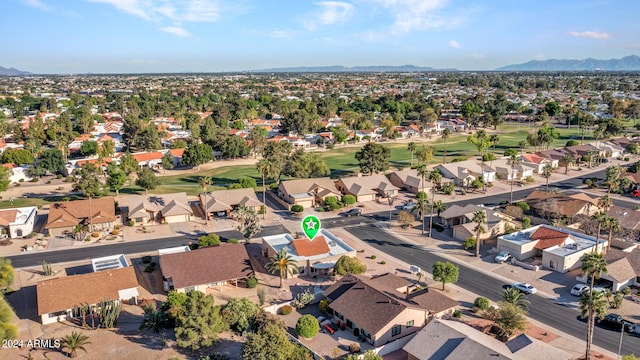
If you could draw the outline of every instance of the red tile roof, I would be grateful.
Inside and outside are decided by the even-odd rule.
[[[328,246],[327,242],[324,236],[319,235],[311,240],[306,239],[294,239],[291,243],[294,248],[299,256],[304,256],[309,257],[328,253],[330,250]]]
[[[549,229],[542,226],[529,236],[531,240],[538,240],[538,242],[535,246],[536,249],[544,250],[553,246],[559,246],[563,244],[566,240],[568,238],[568,234],[553,229]]]

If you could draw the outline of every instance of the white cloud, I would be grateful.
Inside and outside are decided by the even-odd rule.
[[[536,60],[545,60],[545,58],[546,58],[544,54],[538,54],[533,57],[535,61]]]
[[[49,11],[53,8],[39,0],[21,0],[22,3],[30,7],[41,10],[45,11]]]
[[[485,57],[485,55],[480,53],[473,53],[469,55],[470,58],[478,60],[486,58]]]
[[[600,40],[609,38],[609,34],[604,32],[592,31],[585,31],[581,32],[571,31],[568,33],[572,36],[577,37],[583,37],[595,39],[599,39]]]
[[[167,20],[191,22],[213,22],[219,20],[220,10],[219,5],[217,0],[86,0],[90,2],[110,4],[122,12],[142,18],[149,21],[158,21]]]
[[[372,0],[389,11],[394,20],[393,24],[390,31],[392,35],[398,35],[407,33],[417,30],[421,31],[432,29],[452,27],[456,26],[464,20],[458,15],[446,15],[442,13],[443,10],[449,2],[449,0]]]
[[[461,45],[455,40],[450,40],[449,43],[450,46],[457,49],[461,49]]]
[[[161,27],[160,30],[180,37],[188,37],[192,35],[188,32],[188,31],[183,28],[179,26],[170,26],[166,27]]]
[[[306,27],[311,30],[315,30],[318,25],[329,25],[343,22],[348,19],[353,15],[355,7],[349,3],[337,1],[325,1],[316,3],[320,7],[320,11],[313,16],[311,20],[306,23]]]
[[[269,32],[268,31],[267,36],[278,39],[285,39],[292,38],[298,33],[294,30],[273,30]]]

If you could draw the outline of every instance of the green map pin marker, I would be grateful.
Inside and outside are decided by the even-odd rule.
[[[319,218],[313,215],[308,215],[302,220],[301,225],[303,231],[309,240],[312,240],[320,230],[321,224]]]

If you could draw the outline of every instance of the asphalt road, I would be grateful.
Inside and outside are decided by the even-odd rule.
[[[145,240],[130,242],[121,242],[105,245],[83,247],[53,251],[26,253],[7,257],[12,261],[12,265],[16,268],[42,265],[41,264],[44,259],[49,263],[62,263],[83,260],[116,254],[131,254],[155,251],[162,248],[184,245],[197,240],[193,237],[183,236],[167,238]],[[282,225],[263,227],[262,231],[255,237],[266,236],[290,232]],[[242,239],[242,235],[236,230],[216,233],[223,239],[235,238]]]
[[[446,261],[436,253],[424,250],[396,238],[389,233],[385,233],[371,225],[361,225],[345,229],[358,238],[385,253],[407,263],[419,266],[426,271],[430,272],[435,261]],[[578,319],[579,314],[576,310],[564,307],[553,302],[555,301],[536,295],[531,295],[527,297],[530,302],[529,317],[583,340],[586,335],[586,323]],[[486,297],[495,301],[501,300],[501,293],[505,284],[490,276],[473,270],[462,264],[457,285],[475,294]],[[617,353],[620,335],[621,333],[596,326],[593,343],[612,352]],[[640,338],[636,335],[630,335],[625,333],[622,348],[622,354],[640,354]]]

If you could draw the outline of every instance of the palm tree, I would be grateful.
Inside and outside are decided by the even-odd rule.
[[[430,172],[428,179],[437,187],[439,187],[441,183],[442,179],[442,174],[439,170],[435,169],[434,170]]]
[[[583,294],[584,296],[588,296],[585,305],[589,311],[587,336],[586,359],[590,359],[590,351],[593,334],[595,316],[597,308],[600,304],[594,298],[594,295],[599,292],[594,293],[593,288],[595,283],[595,279],[600,277],[602,273],[607,273],[607,264],[603,253],[592,252],[583,255],[581,258],[581,270],[583,275],[588,277],[590,286],[587,295]]]
[[[523,155],[525,147],[526,147],[527,143],[526,141],[522,140],[518,142],[518,146],[520,149],[521,155]]]
[[[424,217],[424,208],[428,206],[429,206],[429,202],[427,198],[426,197],[426,193],[422,192],[421,192],[416,201],[416,205],[410,210],[411,214],[420,218]]]
[[[551,164],[547,164],[543,167],[541,175],[546,178],[546,192],[549,192],[549,179],[552,175],[554,170],[554,168]]]
[[[144,313],[143,321],[139,328],[141,330],[145,329],[152,330],[154,334],[158,334],[162,328],[166,325],[166,317],[164,311],[158,310],[154,304],[147,304],[143,307]]]
[[[415,152],[417,148],[417,144],[414,142],[409,142],[407,148],[411,155],[411,161],[410,165],[412,168],[413,164],[413,159]]]
[[[205,224],[208,225],[209,215],[207,199],[207,187],[210,186],[212,182],[212,178],[209,176],[201,176],[198,181],[200,186],[203,190],[205,203],[203,207],[205,214]]]
[[[422,190],[426,189],[425,188],[425,178],[429,176],[430,172],[426,164],[421,164],[417,169],[418,175],[421,177],[422,181]],[[419,204],[421,207],[421,211],[422,231],[422,235],[426,234],[425,233],[424,207],[425,203],[424,201]]]
[[[575,158],[572,156],[568,154],[565,154],[562,158],[561,160],[564,162],[565,170],[565,174],[568,174],[569,167],[575,164]]]
[[[594,150],[588,150],[587,153],[588,161],[588,165],[590,169],[591,167],[593,158],[596,153]]]
[[[448,128],[443,129],[441,136],[443,140],[443,164],[446,163],[446,155],[447,141],[451,134],[451,130]]]
[[[497,134],[493,134],[489,136],[489,141],[492,145],[492,154],[490,162],[490,166],[492,169],[492,164],[493,158],[495,155],[495,150],[496,146],[499,141],[499,137]]]
[[[609,251],[612,238],[614,232],[618,233],[621,229],[621,226],[619,221],[617,218],[613,217],[607,217],[604,221],[604,227],[608,229],[609,231],[607,247],[607,252]]]
[[[92,343],[89,340],[90,337],[81,333],[75,332],[77,331],[72,331],[72,333],[64,336],[61,340],[62,349],[67,349],[67,352],[71,358],[75,358],[77,355],[77,350],[81,350],[86,353],[87,351],[84,346]]]
[[[598,201],[597,206],[605,212],[608,212],[610,208],[613,204],[611,198],[607,195],[605,195],[598,199]]]
[[[603,319],[607,313],[609,304],[603,292],[594,292],[590,294],[589,292],[582,292],[580,299],[580,315],[583,319],[586,317],[588,321],[587,338],[587,342],[585,356],[586,360],[590,359],[591,346],[593,337],[593,333],[596,317]]]
[[[526,310],[530,302],[526,299],[526,295],[514,287],[511,287],[504,290],[502,294],[504,301],[520,307]]]
[[[434,208],[437,212],[437,213],[438,218],[443,210],[444,212],[447,208],[446,204],[441,200],[435,201]]]
[[[597,252],[599,243],[600,234],[603,222],[604,222],[607,217],[607,214],[603,211],[599,211],[597,212],[591,216],[591,219],[597,222],[598,226],[597,225],[596,241],[595,252]]]
[[[511,178],[510,199],[510,204],[513,204],[513,186],[515,175],[515,167],[520,164],[521,160],[521,158],[516,154],[512,154],[509,158],[508,163],[510,164],[511,168]]]
[[[479,239],[480,234],[487,232],[484,226],[487,222],[487,216],[485,210],[479,210],[473,213],[472,222],[477,223],[473,230],[475,232],[476,242],[476,257],[480,257],[480,237]]]
[[[263,159],[259,160],[256,165],[257,169],[260,171],[262,178],[263,203],[263,219],[265,218],[266,210],[266,185],[265,181],[266,173],[270,171],[271,166],[271,162],[267,159],[263,158]]]
[[[291,255],[287,254],[286,249],[282,248],[279,252],[270,257],[271,262],[267,263],[265,266],[266,270],[273,274],[278,273],[280,277],[280,288],[284,287],[284,279],[293,274],[298,272],[298,268],[297,261],[292,259]]]
[[[429,237],[432,237],[433,219],[433,215],[435,203],[435,187],[433,186],[431,187],[432,197],[430,205],[430,212],[429,231]]]

